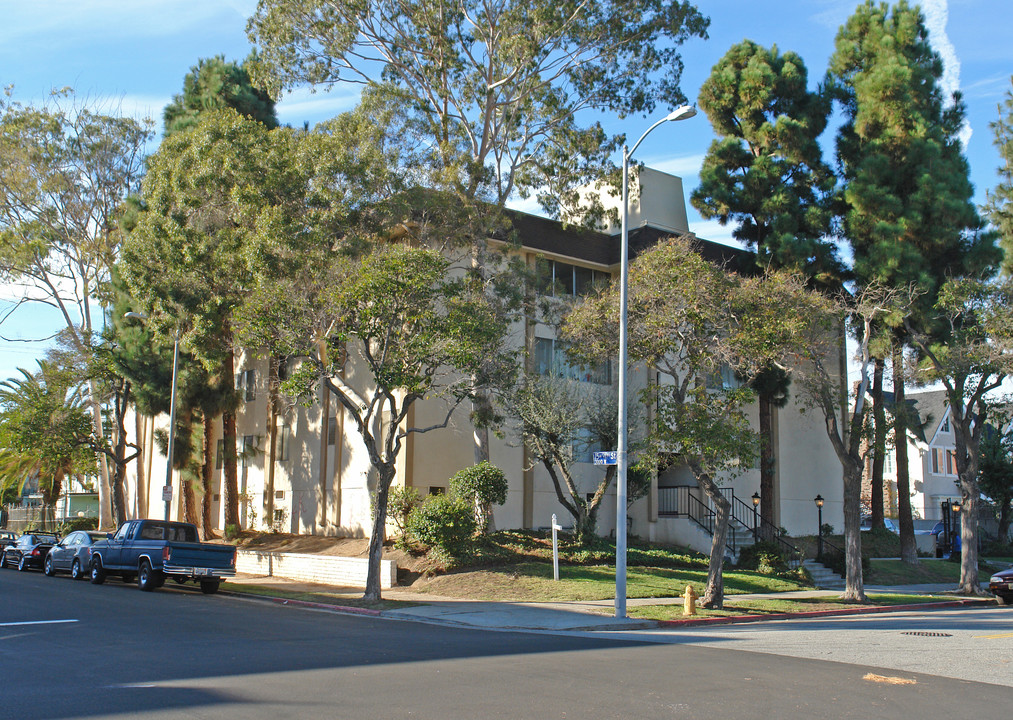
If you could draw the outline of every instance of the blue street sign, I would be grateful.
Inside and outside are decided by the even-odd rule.
[[[593,465],[618,465],[618,453],[615,451],[601,451],[593,453]]]

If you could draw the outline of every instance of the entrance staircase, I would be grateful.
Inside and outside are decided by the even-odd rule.
[[[845,590],[845,582],[842,577],[816,560],[812,559],[807,559],[802,562],[802,566],[808,571],[818,589]]]

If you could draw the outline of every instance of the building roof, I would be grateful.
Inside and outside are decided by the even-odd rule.
[[[581,261],[611,267],[620,263],[620,235],[611,235],[573,225],[565,225],[558,221],[517,211],[511,210],[506,212],[513,223],[514,237],[524,248],[544,253],[568,257]],[[749,251],[699,238],[693,238],[693,245],[704,258],[729,270],[741,272],[755,272],[755,255]],[[648,225],[631,229],[629,234],[631,259],[674,233]],[[505,236],[498,239],[506,240]]]

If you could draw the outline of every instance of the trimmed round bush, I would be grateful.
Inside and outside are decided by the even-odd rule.
[[[415,508],[408,514],[406,532],[415,541],[433,551],[444,559],[452,559],[468,548],[471,543],[477,527],[472,508],[468,501],[457,497],[446,495],[430,496],[420,505]]]
[[[490,504],[501,505],[506,502],[508,486],[507,478],[502,470],[487,461],[484,461],[475,465],[462,469],[451,478],[449,482],[451,493],[459,497],[481,504]]]

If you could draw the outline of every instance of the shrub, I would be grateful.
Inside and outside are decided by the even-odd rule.
[[[233,540],[237,538],[240,533],[240,527],[236,524],[227,524],[224,529],[224,535],[225,539],[229,540]]]
[[[436,495],[427,497],[425,502],[415,507],[407,516],[406,533],[411,539],[428,548],[442,560],[451,560],[465,551],[471,543],[476,529],[476,521],[470,504],[461,498],[445,495]]]
[[[473,506],[478,528],[485,533],[491,516],[491,505],[501,505],[506,502],[508,487],[507,479],[502,470],[486,461],[463,469],[450,478],[449,485],[452,494],[465,500]]]
[[[779,575],[788,573],[790,570],[785,552],[779,545],[773,542],[758,542],[751,546],[743,547],[739,554],[738,567],[745,569],[754,570],[762,573]]]
[[[390,488],[388,498],[388,516],[394,524],[400,537],[399,543],[406,539],[408,518],[411,513],[421,501],[417,488],[404,486],[395,486]]]
[[[76,517],[59,524],[57,530],[58,534],[63,537],[72,532],[79,530],[96,530],[98,527],[98,517]]]

